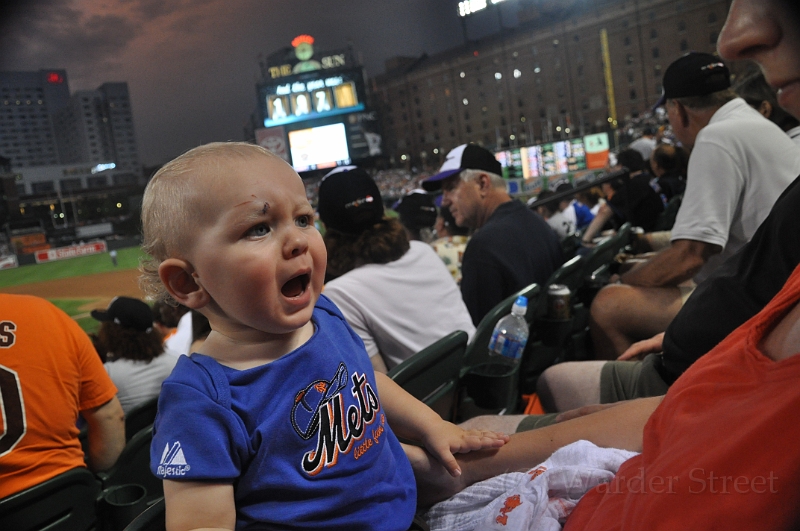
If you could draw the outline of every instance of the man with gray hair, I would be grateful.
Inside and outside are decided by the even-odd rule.
[[[422,187],[429,192],[442,190],[442,207],[448,207],[458,226],[471,228],[473,234],[463,256],[461,290],[463,298],[476,326],[491,309],[503,300],[531,283],[545,284],[552,273],[564,262],[559,238],[543,219],[521,202],[513,199],[507,191],[506,181],[500,176],[501,166],[492,153],[476,144],[464,144],[450,151],[439,173],[423,181]]]

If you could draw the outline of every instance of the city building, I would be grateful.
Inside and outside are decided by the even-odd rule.
[[[62,163],[91,163],[98,164],[113,161],[117,169],[137,176],[141,174],[127,83],[105,83],[95,90],[89,91],[77,91],[71,96],[69,104],[56,114],[57,134]]]
[[[118,174],[128,174],[128,184],[136,184],[142,175],[134,129],[127,83],[105,83],[95,90],[76,92],[70,95],[66,72],[62,70],[41,70],[37,72],[0,72],[0,156],[9,160],[12,171],[26,175],[25,168],[74,164],[95,165],[113,163]],[[27,183],[21,190],[34,189],[33,182]]]
[[[41,70],[37,72],[0,72],[0,155],[10,160],[10,166],[18,168],[58,164],[62,161],[59,156],[54,118],[57,113],[67,107],[70,97],[66,72],[62,70]]]
[[[138,210],[146,181],[139,160],[127,83],[105,83],[96,89],[70,93],[65,70],[41,70],[37,72],[0,72],[0,178],[3,194],[0,203],[0,225],[5,231],[0,236],[0,243],[30,230],[47,232],[48,245],[90,233],[92,225],[103,224],[105,233],[137,232]]]
[[[618,125],[648,113],[660,96],[663,71],[674,59],[689,51],[714,52],[730,0],[599,0],[588,2],[575,0],[519,0],[518,26],[504,29],[495,34],[431,56],[387,60],[386,72],[372,79],[372,100],[380,121],[384,152],[392,163],[437,166],[449,149],[466,142],[474,141],[491,149],[553,141],[600,132],[613,132]]]

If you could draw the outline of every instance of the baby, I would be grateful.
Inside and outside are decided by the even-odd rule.
[[[420,444],[454,476],[461,474],[453,453],[503,446],[508,437],[490,432],[468,432],[445,421],[382,374],[375,374],[360,338],[349,328],[338,309],[321,294],[327,255],[300,177],[282,160],[259,146],[243,143],[214,143],[195,148],[165,165],[146,187],[142,211],[145,250],[152,258],[142,266],[142,287],[155,300],[171,299],[205,315],[213,329],[197,353],[182,357],[161,390],[151,455],[151,471],[164,480],[167,529],[223,528],[238,529],[273,527],[299,529],[408,529],[416,509],[416,480],[398,436]]]

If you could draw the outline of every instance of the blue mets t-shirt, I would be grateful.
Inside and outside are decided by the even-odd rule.
[[[360,339],[347,325],[337,308],[323,295],[318,302],[312,316],[317,329],[307,344],[267,365],[240,371],[223,366],[201,353],[182,357],[161,389],[151,451],[152,473],[163,479],[226,482],[234,484],[238,529],[358,529],[407,530],[413,518],[416,502],[416,486],[410,464],[388,424],[378,396],[373,368]]]

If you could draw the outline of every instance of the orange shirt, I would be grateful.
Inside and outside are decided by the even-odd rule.
[[[33,296],[0,294],[0,389],[2,393],[0,433],[0,499],[40,483],[70,469],[85,466],[83,453],[78,438],[79,431],[76,425],[79,412],[103,405],[115,396],[117,391],[107,374],[87,334],[66,314],[47,301]]]
[[[583,498],[567,521],[564,530],[655,530],[718,529],[722,530],[795,529],[800,521],[800,453],[797,448],[800,437],[800,355],[775,362],[763,355],[757,347],[761,339],[800,299],[800,266],[793,273],[784,287],[762,311],[736,330],[708,354],[701,358],[677,380],[645,426],[642,454],[624,463],[611,483],[597,487]]]

